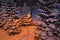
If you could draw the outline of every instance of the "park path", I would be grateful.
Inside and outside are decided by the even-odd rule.
[[[9,36],[6,31],[1,28],[0,31],[0,40],[35,40],[35,36],[36,26],[32,25],[33,26],[25,26],[21,27],[21,30],[19,34],[13,36]]]

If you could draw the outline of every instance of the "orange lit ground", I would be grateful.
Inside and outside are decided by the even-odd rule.
[[[21,27],[21,33],[18,34],[13,36],[9,36],[6,31],[4,31],[1,27],[0,32],[0,40],[35,40],[34,35],[36,34],[34,33],[36,29],[36,26],[23,26],[25,27]]]

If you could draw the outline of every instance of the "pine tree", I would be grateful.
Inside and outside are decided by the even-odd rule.
[[[48,14],[51,13],[51,9],[54,9],[56,5],[56,0],[42,0],[40,3],[40,9],[42,9],[44,13]]]
[[[40,17],[41,20],[40,21],[42,21],[41,24],[38,24],[37,31],[36,31],[36,40],[49,40],[50,39],[51,40],[52,39],[52,40],[60,40],[60,38],[59,37],[60,35],[59,34],[60,34],[59,30],[60,28],[59,27],[60,25],[59,24],[60,24],[59,20],[60,18],[58,19],[56,18],[57,17],[56,14],[58,15],[58,13],[53,13],[51,11],[55,9],[56,6],[56,3],[55,0],[43,0],[41,1],[41,5],[40,5],[40,13],[38,15]],[[46,27],[45,25],[47,25]],[[40,34],[42,32],[42,34]],[[44,25],[44,26],[43,26]],[[59,25],[59,26],[58,25]],[[40,39],[39,39],[40,38]]]

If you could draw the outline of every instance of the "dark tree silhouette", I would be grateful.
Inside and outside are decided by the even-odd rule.
[[[35,4],[40,2],[37,0],[14,0],[14,2],[15,2],[17,6],[23,6],[25,2],[27,5],[28,6],[32,6],[37,5]]]
[[[60,0],[58,0],[58,3],[60,3]]]
[[[0,2],[0,8],[1,6],[1,0]]]
[[[40,2],[40,9],[44,10],[42,11],[49,14],[50,13],[52,12],[50,10],[55,8],[56,4],[56,0],[42,0],[42,2]]]

